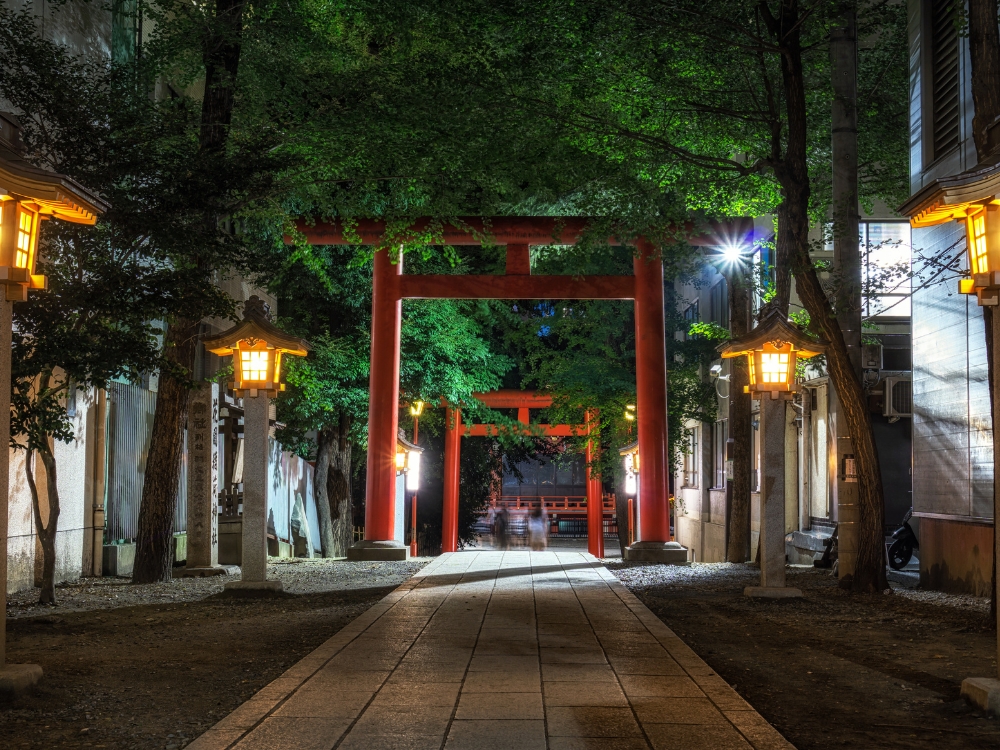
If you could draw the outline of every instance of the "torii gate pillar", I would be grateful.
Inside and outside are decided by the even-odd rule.
[[[640,458],[639,479],[642,490],[640,496],[640,523],[638,541],[623,550],[623,559],[681,564],[687,563],[687,550],[671,540],[669,520],[669,464],[667,430],[667,389],[664,308],[664,276],[662,260],[648,241],[642,241],[634,261],[638,445]]]

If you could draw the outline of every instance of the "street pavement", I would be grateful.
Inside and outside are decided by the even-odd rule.
[[[790,749],[789,743],[593,557],[583,552],[557,549],[548,551],[470,551],[442,555],[188,746],[189,750],[473,750],[548,750],[669,748],[673,750]]]

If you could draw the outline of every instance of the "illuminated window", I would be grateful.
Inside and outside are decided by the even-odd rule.
[[[29,263],[34,215],[30,212],[22,210],[18,212],[19,219],[18,222],[18,229],[16,249],[15,264],[18,268],[27,268]]]
[[[244,382],[264,382],[267,380],[268,358],[268,351],[244,351],[241,353],[242,359],[242,378]]]
[[[974,265],[972,273],[985,273],[989,272],[988,261],[985,219],[986,212],[983,209],[971,217],[972,234],[973,242],[972,252]]]
[[[762,353],[761,358],[761,383],[787,383],[787,377],[789,358],[789,354],[785,353]]]

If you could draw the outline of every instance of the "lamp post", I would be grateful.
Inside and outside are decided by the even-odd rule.
[[[305,340],[286,334],[271,323],[269,307],[255,295],[245,302],[242,321],[221,334],[203,340],[207,350],[217,355],[233,357],[234,380],[229,384],[235,395],[244,399],[244,453],[241,581],[226,583],[226,589],[281,592],[281,582],[266,580],[267,548],[267,516],[270,398],[286,388],[281,381],[282,355],[305,356],[311,348]]]
[[[411,548],[410,553],[411,557],[416,557],[418,553],[417,522],[417,493],[418,485],[413,487],[414,493],[411,500]],[[424,402],[420,401],[415,401],[410,408],[410,412],[413,419],[413,445],[418,444],[419,417],[421,416]],[[419,453],[418,456],[418,462],[417,483],[419,483]]]
[[[634,540],[634,525],[636,521],[633,515],[633,508],[641,507],[638,502],[639,488],[639,478],[640,460],[638,448],[638,440],[618,450],[623,459],[625,474],[625,494],[627,498],[627,518],[628,522],[627,533],[628,544],[632,544]],[[629,419],[628,412],[625,419]]]
[[[53,217],[73,223],[93,225],[99,215],[107,210],[107,204],[67,177],[35,167],[23,159],[19,135],[20,129],[16,119],[0,112],[0,447],[9,452],[10,418],[12,320],[13,301],[26,301],[28,291],[46,289],[46,278],[36,273],[37,251],[42,220]],[[6,664],[6,609],[5,605],[0,615],[0,693],[17,694],[35,685],[42,676],[41,666],[29,664]],[[7,552],[9,497],[9,460],[0,460],[0,581],[5,599],[7,587]]]
[[[785,519],[784,456],[785,402],[791,399],[795,386],[796,359],[813,357],[825,351],[827,344],[809,339],[797,328],[789,323],[779,311],[771,310],[747,336],[735,339],[719,348],[723,358],[747,356],[750,383],[745,390],[760,401],[762,417],[763,471],[759,540],[761,564],[761,586],[746,587],[745,595],[757,598],[789,598],[801,596],[801,590],[785,586]]]

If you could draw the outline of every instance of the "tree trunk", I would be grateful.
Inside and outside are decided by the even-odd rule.
[[[219,151],[225,146],[232,117],[235,85],[241,54],[242,28],[242,17],[246,4],[245,0],[215,0],[215,26],[203,41],[203,63],[205,67],[205,91],[202,107],[200,146],[203,151]]]
[[[326,558],[334,557],[334,544],[332,524],[332,515],[328,491],[328,479],[330,466],[335,447],[335,439],[327,427],[323,426],[318,430],[317,439],[317,454],[314,478],[314,496],[316,504],[319,524],[322,556]]]
[[[829,343],[827,358],[829,374],[842,404],[854,451],[859,483],[859,533],[857,561],[852,586],[857,591],[880,593],[888,588],[885,569],[883,491],[877,451],[869,413],[860,380],[851,361],[850,352],[834,310],[821,286],[809,252],[809,180],[807,160],[807,106],[799,34],[799,7],[793,2],[782,5],[782,28],[795,30],[784,33],[784,53],[781,58],[788,122],[785,159],[774,171],[784,190],[783,211],[784,222],[779,224],[779,247],[787,247],[799,297],[810,315],[811,323]]]
[[[182,319],[167,327],[165,358],[174,369],[167,367],[162,371],[153,424],[140,512],[133,583],[148,583],[171,579],[170,542],[182,451],[182,432],[187,410],[187,381],[193,371],[199,324],[196,320]],[[228,137],[234,103],[234,90],[240,59],[245,0],[216,0],[213,24],[202,41],[202,52],[205,69],[205,93],[203,97],[198,159],[206,160],[223,151]],[[210,231],[216,226],[220,217],[206,216]]]
[[[745,357],[731,359],[729,389],[729,433],[733,440],[732,493],[728,547],[726,559],[732,563],[741,563],[749,560],[751,535],[751,508],[753,435],[751,410],[752,398],[749,393],[744,393],[744,387],[750,384]],[[746,334],[750,328],[750,295],[742,269],[738,268],[728,278],[729,293],[730,323],[732,337],[737,338]]]
[[[169,365],[161,371],[139,514],[135,561],[132,582],[138,584],[172,580],[171,543],[173,518],[176,506],[183,446],[182,431],[187,416],[188,390],[189,379],[193,371],[197,341],[200,325],[198,321],[182,320],[167,327],[164,356]]]
[[[968,0],[968,23],[970,55],[972,71],[971,81],[974,107],[973,134],[979,162],[985,162],[998,145],[996,137],[990,138],[990,129],[1000,117],[1000,31],[998,27],[998,0]]]
[[[327,493],[332,521],[333,548],[334,556],[343,557],[347,555],[347,549],[353,542],[353,518],[352,497],[350,480],[351,474],[351,450],[350,435],[351,423],[350,416],[345,412],[341,412],[336,432],[336,450],[332,453],[327,480]]]
[[[42,549],[42,573],[39,600],[40,604],[55,604],[54,578],[56,562],[56,537],[60,512],[60,505],[57,482],[56,464],[51,445],[51,439],[47,438],[48,445],[35,451],[28,450],[25,461],[26,477],[32,497],[36,529]],[[37,454],[41,460],[45,470],[48,511],[48,523],[44,524],[42,520],[39,495],[33,469],[33,458]]]
[[[832,107],[832,184],[834,263],[838,276],[835,308],[853,366],[857,374],[861,377],[861,259],[859,243],[857,121],[857,40],[855,9],[853,3],[845,2],[840,9],[842,24],[831,31],[830,55],[834,96]]]
[[[807,245],[801,248],[794,268],[798,293],[810,314],[812,324],[829,343],[827,354],[828,371],[838,395],[852,440],[858,476],[859,508],[859,534],[857,559],[852,586],[855,591],[879,594],[888,588],[885,567],[883,490],[877,450],[869,412],[861,384],[854,370],[842,332],[812,264]]]

